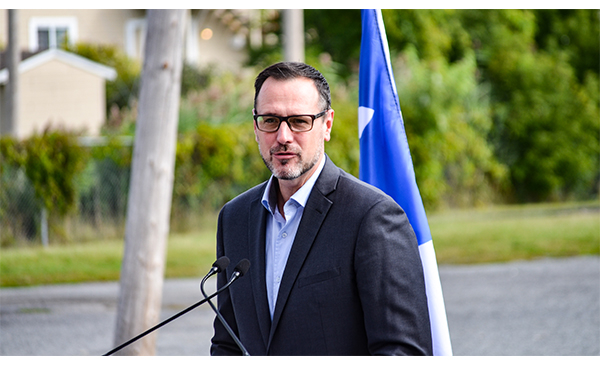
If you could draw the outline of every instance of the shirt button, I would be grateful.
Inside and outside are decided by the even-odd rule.
[[[287,236],[287,233],[285,232],[283,232],[281,236],[284,238],[288,237]]]

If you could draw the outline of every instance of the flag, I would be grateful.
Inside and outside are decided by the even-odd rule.
[[[362,10],[362,37],[359,70],[359,107],[358,114],[360,149],[360,159],[359,178],[364,181],[381,189],[393,198],[404,210],[416,234],[424,273],[431,327],[434,355],[452,355],[452,351],[440,279],[431,235],[421,197],[417,186],[412,162],[390,61],[389,52],[381,10]]]

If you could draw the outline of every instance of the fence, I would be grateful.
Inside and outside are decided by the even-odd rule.
[[[62,218],[57,217],[45,210],[41,201],[36,195],[32,185],[21,168],[4,166],[0,180],[0,243],[3,247],[18,244],[45,244],[56,242],[75,242],[123,237],[130,172],[130,166],[120,166],[109,158],[98,160],[90,158],[84,171],[76,178],[77,202],[75,211]]]
[[[75,193],[75,209],[63,218],[51,211],[45,212],[41,201],[37,198],[33,187],[19,163],[3,163],[0,158],[0,244],[4,247],[12,245],[69,242],[80,242],[99,239],[122,238],[124,233],[129,187],[132,142],[131,138],[106,139],[102,137],[88,138],[79,137],[76,145],[88,148],[89,154],[85,153],[86,167],[73,178]],[[214,216],[223,204],[247,189],[267,179],[270,174],[256,150],[253,131],[240,131],[238,127],[216,128],[202,124],[192,133],[180,137],[176,153],[170,232],[183,232],[200,229],[199,222],[207,220],[216,221]],[[35,147],[38,142],[44,144],[48,152],[54,148],[55,142],[41,139],[28,144]],[[60,174],[54,174],[53,179],[62,180]],[[43,156],[61,156],[50,152]],[[74,177],[70,174],[62,183]],[[46,173],[43,167],[41,174]]]

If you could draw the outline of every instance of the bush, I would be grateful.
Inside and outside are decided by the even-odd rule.
[[[23,236],[30,238],[36,236],[39,219],[38,213],[44,207],[52,218],[64,217],[70,212],[74,211],[77,205],[77,187],[74,178],[84,169],[88,156],[87,152],[78,145],[75,135],[58,131],[46,131],[40,135],[35,135],[21,142],[15,140],[9,137],[1,137],[0,142],[0,150],[2,165],[3,184],[2,205],[0,209],[2,213],[2,221],[11,222],[6,226],[11,228],[11,232],[3,233],[2,241],[3,245],[15,237]],[[14,177],[9,181],[5,180],[4,176]],[[35,198],[31,200],[31,191],[34,191]],[[57,230],[56,225],[49,228]]]
[[[452,206],[470,206],[492,202],[498,199],[498,190],[504,183],[506,175],[506,168],[496,160],[486,138],[492,126],[489,110],[489,101],[485,95],[485,89],[477,84],[475,59],[473,54],[467,54],[463,60],[450,64],[442,58],[432,61],[419,60],[415,50],[410,47],[395,62],[397,87],[408,140],[414,165],[416,177],[425,206],[435,208],[443,205]]]
[[[198,125],[195,131],[181,135],[177,145],[172,211],[172,222],[184,227],[192,223],[189,219],[194,219],[206,212],[212,213],[233,197],[268,178],[269,174],[260,157],[251,125],[246,127],[232,124],[224,124],[217,127],[203,123]]]

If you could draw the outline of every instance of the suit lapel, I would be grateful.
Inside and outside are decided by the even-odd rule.
[[[263,340],[266,348],[271,325],[271,322],[266,293],[265,262],[266,221],[268,213],[261,203],[262,192],[260,196],[251,203],[249,210],[249,230],[248,234],[249,242],[249,257],[251,264],[250,269],[252,280],[253,291],[257,317]]]
[[[327,198],[327,195],[334,190],[339,176],[339,170],[327,157],[325,166],[315,184],[307,202],[286,266],[279,291],[270,331],[269,342],[269,346],[290,293],[307,256],[313,244],[323,222],[333,202]]]

